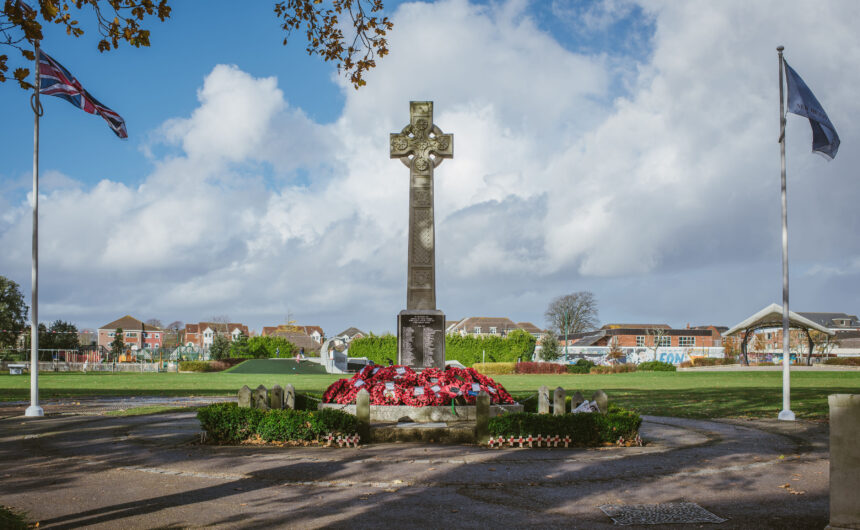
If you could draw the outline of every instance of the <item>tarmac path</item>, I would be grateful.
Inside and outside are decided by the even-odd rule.
[[[676,524],[671,528],[824,528],[828,522],[828,469],[827,424],[807,422],[747,421],[702,421],[646,416],[642,429],[645,447],[585,449],[488,449],[469,445],[376,444],[355,448],[244,446],[214,446],[200,443],[200,427],[192,411],[124,417],[81,415],[57,415],[36,419],[10,415],[0,420],[0,503],[24,512],[42,528],[317,528],[392,528],[618,528],[598,507],[605,504],[628,505],[690,501],[727,520],[719,524]]]

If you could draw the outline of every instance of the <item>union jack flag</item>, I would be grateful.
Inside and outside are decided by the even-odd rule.
[[[127,132],[124,120],[120,115],[102,104],[83,88],[80,83],[70,72],[54,59],[39,49],[40,94],[55,96],[62,98],[88,113],[98,115],[105,119],[110,127],[119,138],[127,138]]]

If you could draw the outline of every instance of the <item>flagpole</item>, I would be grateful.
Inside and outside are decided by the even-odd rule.
[[[37,40],[34,47],[35,53],[35,86],[34,93],[31,97],[31,106],[34,112],[34,142],[33,165],[33,227],[32,234],[31,309],[31,343],[30,364],[31,386],[31,403],[25,412],[25,416],[32,417],[40,417],[45,414],[39,403],[38,381],[39,361],[38,298],[38,196],[39,154],[39,119],[42,113],[39,96],[40,91],[39,44]]]
[[[788,246],[787,217],[786,176],[785,137],[786,120],[784,106],[783,69],[783,46],[778,46],[780,111],[780,135],[779,139],[781,159],[781,195],[782,217],[782,236],[783,312],[782,324],[783,336],[783,407],[778,416],[778,420],[795,421],[795,415],[790,408],[790,389],[789,306]]]

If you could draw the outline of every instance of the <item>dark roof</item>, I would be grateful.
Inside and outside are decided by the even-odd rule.
[[[353,327],[351,327],[337,334],[336,336],[339,337],[346,335],[346,336],[351,338],[358,334],[366,335],[367,334],[357,328]]]
[[[671,329],[670,325],[662,324],[624,324],[612,323],[604,325],[601,329],[667,329]]]
[[[796,313],[823,326],[830,328],[845,327],[845,326],[835,324],[833,320],[849,320],[850,322],[849,327],[853,327],[860,326],[860,322],[857,316],[844,313],[830,313],[808,312],[798,312]]]
[[[601,339],[607,335],[607,330],[599,330],[596,332],[587,332],[583,334],[584,336],[577,339],[574,344],[577,346],[589,346],[593,345]]]
[[[134,331],[143,329],[144,323],[141,321],[129,315],[123,317],[107,324],[98,329],[117,330],[119,327],[125,331]],[[159,329],[154,327],[147,327],[147,329]]]

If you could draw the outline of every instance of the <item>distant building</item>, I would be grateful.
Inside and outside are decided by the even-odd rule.
[[[332,338],[337,340],[346,345],[358,338],[362,338],[368,335],[359,329],[354,327],[350,327],[334,336]]]
[[[276,326],[263,326],[261,336],[273,336],[279,333],[283,333],[287,332],[294,333],[296,332],[305,334],[317,344],[317,346],[321,345],[325,337],[323,330],[320,326],[309,326],[287,325],[280,325]]]
[[[184,336],[184,344],[187,346],[195,346],[204,350],[208,350],[213,343],[215,335],[220,335],[225,337],[232,341],[237,340],[240,335],[249,336],[249,331],[246,325],[239,323],[230,323],[200,322],[196,324],[186,324]]]
[[[517,323],[508,318],[502,317],[469,317],[459,321],[450,321],[446,322],[446,334],[477,337],[490,336],[506,337],[511,331],[519,329],[523,330],[533,335],[536,339],[540,340],[547,332],[541,329],[529,322],[523,322]]]
[[[630,347],[694,347],[698,348],[707,347],[722,347],[721,331],[728,328],[713,326],[702,326],[674,329],[665,324],[608,324],[597,330],[568,335],[568,346],[607,346]],[[560,337],[560,343],[564,346],[564,337]]]
[[[110,349],[110,345],[114,341],[116,330],[121,328],[123,332],[123,341],[125,348],[133,350],[139,350],[147,347],[153,349],[162,347],[164,336],[164,332],[162,329],[144,324],[143,322],[129,315],[127,315],[119,319],[109,323],[103,326],[98,329],[98,345],[105,348]]]

